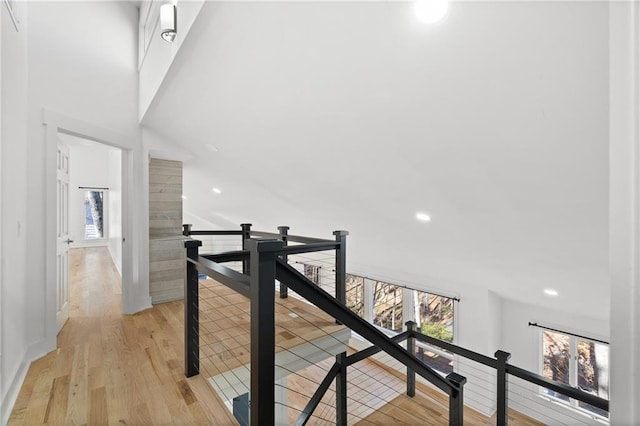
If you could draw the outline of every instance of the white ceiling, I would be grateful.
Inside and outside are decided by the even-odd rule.
[[[433,27],[416,22],[409,3],[230,3],[206,2],[143,123],[176,145],[185,161],[185,211],[224,228],[248,221],[263,230],[289,224],[292,233],[331,237],[333,229],[349,229],[349,270],[464,296],[471,291],[488,288],[508,298],[606,318],[608,314],[608,18],[606,2],[451,3],[448,19]],[[413,215],[420,210],[432,214],[432,223],[418,223]],[[544,288],[556,288],[561,295],[553,300],[542,294]],[[224,191],[219,196],[210,191],[214,185]]]

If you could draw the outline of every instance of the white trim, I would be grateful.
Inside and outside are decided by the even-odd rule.
[[[33,343],[27,347],[17,370],[13,376],[13,379],[9,385],[4,399],[2,405],[2,410],[0,414],[0,424],[4,425],[7,424],[17,398],[24,382],[25,377],[32,362],[46,355],[50,350],[50,346],[51,342],[45,339]],[[55,347],[55,339],[54,344]]]
[[[107,247],[108,245],[108,240],[104,238],[100,238],[102,239],[89,240],[85,240],[77,242],[72,243],[70,246],[71,249],[81,248],[102,247]]]
[[[55,325],[55,302],[56,298],[55,281],[55,168],[55,148],[57,144],[57,133],[61,132],[122,149],[122,231],[123,240],[122,251],[122,299],[123,313],[134,313],[151,307],[151,298],[149,297],[147,269],[139,265],[145,252],[139,248],[145,245],[134,231],[136,216],[142,214],[135,211],[134,202],[137,198],[135,180],[137,168],[134,161],[135,151],[141,151],[140,135],[130,136],[119,134],[103,128],[44,109],[42,122],[45,127],[45,190],[46,194],[45,209],[47,213],[45,221],[45,257],[45,297],[46,303],[45,324],[46,336],[52,340],[53,344],[51,348],[55,348],[55,337],[57,333]]]
[[[2,298],[4,284],[2,279],[4,258],[2,252],[2,244],[0,243],[0,375],[3,367],[3,325],[3,321],[2,320],[4,311],[3,306],[3,296]],[[2,197],[2,149],[3,145],[2,134],[2,102],[0,102],[0,204],[4,204],[4,200]],[[4,394],[3,378],[0,378],[0,424],[5,424],[5,415],[4,410],[6,406],[13,406],[13,404],[5,404],[4,398],[5,392]],[[2,223],[2,210],[0,207],[0,242],[3,240]],[[0,53],[0,87],[2,80],[2,56]],[[0,45],[1,47],[2,35],[2,19],[0,19]]]
[[[640,259],[638,255],[640,251],[640,149],[639,131],[640,125],[640,107],[637,102],[640,92],[639,36],[640,30],[640,8],[636,1],[610,2],[609,7],[609,140],[610,144],[609,216],[610,289],[611,293],[610,336],[611,347],[610,364],[610,424],[640,424],[640,407],[637,403],[640,397]]]
[[[16,14],[15,7],[16,1],[14,0],[2,0],[5,5],[16,32],[19,32],[19,26],[20,22],[17,17]]]

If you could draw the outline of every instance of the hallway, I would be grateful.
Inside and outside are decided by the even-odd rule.
[[[199,376],[188,380],[184,379],[182,302],[162,304],[135,315],[122,315],[120,279],[106,248],[74,249],[70,251],[70,283],[71,303],[69,320],[58,336],[58,348],[32,364],[28,372],[9,421],[8,425],[68,424],[235,424],[205,382]],[[201,402],[202,398],[208,399],[206,405]]]

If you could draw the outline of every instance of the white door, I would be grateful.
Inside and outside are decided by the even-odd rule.
[[[69,278],[69,244],[73,241],[69,237],[69,148],[58,142],[57,153],[57,279],[57,319],[58,333],[62,328],[68,319],[69,313],[69,288],[68,284]]]

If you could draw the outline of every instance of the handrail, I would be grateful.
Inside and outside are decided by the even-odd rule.
[[[278,239],[280,235],[277,233],[268,232],[262,231],[257,231],[251,230],[250,232],[250,236],[252,237],[271,238]]]
[[[497,368],[498,364],[496,359],[461,347],[439,339],[434,338],[416,331],[413,335],[417,340],[435,346],[437,346],[445,350],[472,360],[479,363],[493,368]]]
[[[221,263],[237,261],[243,261],[249,259],[250,255],[248,250],[240,250],[236,251],[231,251],[222,253],[210,254],[203,254],[200,256],[217,263]]]
[[[196,235],[236,235],[240,236],[244,235],[244,230],[192,230],[189,228],[184,228],[183,235],[187,236]],[[336,243],[332,240],[294,235],[287,235],[288,240],[291,242],[296,242],[305,244],[326,243]],[[249,236],[254,237],[269,238],[280,239],[281,235],[277,233],[261,231],[249,230]]]
[[[451,383],[429,367],[424,364],[372,325],[361,318],[296,270],[281,260],[276,260],[276,279],[284,283],[294,291],[302,296],[322,310],[350,328],[401,363],[410,368],[444,392],[449,396],[455,393],[456,389]]]
[[[509,364],[506,364],[506,369],[508,373],[524,380],[560,393],[608,412],[609,410],[609,401],[607,400],[562,383],[551,380],[539,375]]]
[[[333,240],[329,240],[317,238],[294,235],[287,234],[288,241],[292,242],[296,242],[306,244],[325,243],[336,242]],[[255,231],[251,230],[249,234],[253,237],[270,238],[280,239],[281,235],[277,233],[266,232],[262,231]]]
[[[287,237],[289,242],[296,242],[306,244],[320,243],[335,242],[334,240],[321,239],[321,238],[306,237],[297,235],[292,235],[288,234]]]
[[[199,256],[194,259],[187,256],[187,261],[195,265],[196,265],[198,271],[204,273],[210,277],[248,298],[250,298],[250,284],[249,277],[232,269],[217,263],[202,256]]]
[[[189,230],[188,234],[187,232],[182,234],[186,236],[197,235],[241,235],[244,233],[240,230]]]
[[[330,241],[326,242],[318,243],[313,243],[302,245],[297,245],[284,247],[280,252],[282,254],[297,254],[313,252],[332,250],[339,248],[340,244],[334,241]]]
[[[505,365],[507,373],[520,378],[526,381],[546,388],[591,405],[602,410],[609,411],[609,401],[602,398],[565,384],[551,380],[540,375],[510,364]],[[498,361],[495,359],[450,343],[421,333],[417,331],[412,334],[417,340],[443,349],[471,360],[495,369],[498,369]]]

